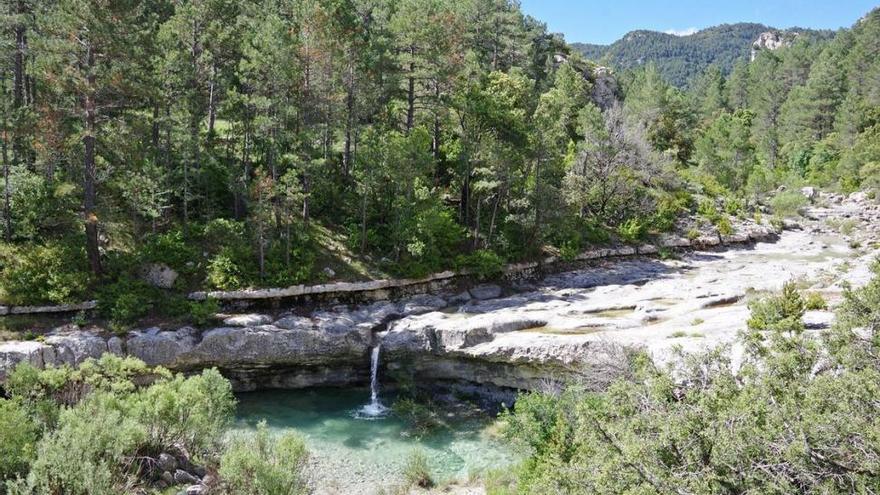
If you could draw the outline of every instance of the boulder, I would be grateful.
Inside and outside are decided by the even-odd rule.
[[[800,189],[801,194],[805,197],[811,201],[815,200],[818,195],[817,190],[813,187],[807,186]]]
[[[167,366],[173,365],[179,356],[192,350],[195,345],[195,339],[191,328],[186,327],[178,331],[162,331],[155,333],[147,333],[135,332],[134,336],[127,341],[126,346],[129,354],[143,361],[150,366],[162,365]]]
[[[162,289],[171,289],[178,278],[179,274],[167,265],[160,263],[151,263],[141,267],[141,278],[149,284]]]
[[[123,342],[121,338],[117,336],[113,336],[107,340],[107,347],[109,352],[118,356],[124,356]]]
[[[77,366],[89,358],[99,359],[108,349],[107,342],[101,337],[93,333],[80,331],[79,330],[68,333],[64,333],[48,336],[44,342],[54,348],[57,362]]]
[[[498,285],[492,284],[483,284],[471,288],[469,291],[470,295],[475,299],[482,300],[492,299],[500,297],[502,293],[502,289]]]
[[[50,353],[54,361],[54,350],[49,346],[40,342],[30,341],[14,341],[8,342],[0,343],[0,381],[4,381],[19,363],[28,363],[37,367],[43,367],[45,362],[45,356]]]
[[[164,452],[159,455],[157,462],[157,467],[162,470],[169,473],[175,472],[178,466],[177,461],[174,456]]]
[[[198,484],[200,480],[196,477],[189,473],[181,469],[177,469],[174,473],[174,476],[173,476],[175,484],[183,485],[185,484],[187,485]]]

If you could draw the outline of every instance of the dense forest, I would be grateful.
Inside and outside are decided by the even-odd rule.
[[[100,311],[115,322],[132,322],[153,309],[192,316],[203,310],[172,295],[193,289],[285,286],[335,277],[416,276],[458,266],[490,271],[504,262],[532,258],[546,252],[572,254],[594,243],[633,242],[675,227],[677,217],[692,211],[723,227],[725,214],[751,215],[764,193],[782,185],[814,184],[850,191],[877,183],[880,14],[876,11],[830,40],[801,36],[791,47],[761,53],[755,62],[740,61],[726,78],[720,66],[711,66],[686,93],[667,83],[654,65],[619,73],[617,101],[594,100],[595,67],[508,0],[378,0],[18,1],[3,3],[2,85],[3,235],[0,257],[3,302],[15,304],[62,303],[98,296]],[[181,274],[173,292],[160,291],[141,281],[140,270],[150,263],[165,263]]]
[[[589,59],[598,61],[620,70],[634,69],[653,63],[667,82],[681,88],[687,87],[711,65],[718,66],[726,77],[737,63],[749,59],[753,44],[763,32],[779,33],[782,39],[792,39],[797,36],[807,36],[827,39],[831,37],[831,32],[797,28],[778,30],[762,24],[750,23],[737,23],[716,26],[704,29],[690,35],[682,36],[646,30],[633,31],[609,45],[574,43],[571,46]]]

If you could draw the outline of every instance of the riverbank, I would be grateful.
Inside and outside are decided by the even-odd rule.
[[[660,359],[668,359],[673,348],[700,349],[730,342],[746,320],[749,296],[776,289],[792,278],[834,303],[845,282],[856,286],[868,280],[868,267],[876,254],[880,210],[867,200],[824,195],[816,205],[805,210],[805,217],[773,242],[750,243],[742,249],[683,251],[676,260],[634,255],[628,257],[596,258],[540,278],[512,277],[500,285],[486,284],[471,287],[469,291],[449,290],[363,304],[296,305],[261,313],[227,314],[221,326],[204,330],[187,327],[174,329],[144,328],[119,336],[67,325],[55,329],[41,341],[0,343],[0,375],[22,360],[35,365],[75,364],[107,352],[134,356],[148,363],[186,372],[216,366],[241,390],[363,385],[368,382],[370,349],[382,344],[386,358],[382,364],[393,380],[463,387],[466,392],[492,387],[504,390],[535,389],[547,382],[592,374],[604,382],[623,348],[641,346]],[[817,329],[827,326],[832,318],[827,310],[808,313],[808,324]]]

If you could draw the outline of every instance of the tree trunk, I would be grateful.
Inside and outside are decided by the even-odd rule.
[[[160,154],[160,106],[158,102],[153,102],[152,124],[151,131],[151,146],[152,144],[154,158],[158,158]]]
[[[17,167],[24,152],[24,147],[20,134],[21,120],[21,110],[24,106],[25,90],[25,64],[26,28],[24,24],[20,21],[14,26],[15,42],[15,48],[13,58],[13,89],[12,148],[12,163],[13,167]],[[24,16],[25,12],[24,0],[18,0],[16,12],[20,18]]]
[[[12,234],[11,207],[11,197],[9,177],[10,171],[8,151],[8,146],[9,132],[8,132],[6,115],[4,113],[3,120],[3,134],[2,151],[4,182],[4,210],[5,238],[7,242],[11,242]],[[5,92],[5,78],[0,78],[0,85],[3,89],[4,97],[6,96]]]
[[[407,134],[412,130],[414,125],[415,99],[415,78],[414,74],[415,68],[415,63],[411,60],[409,64],[409,71],[407,95],[407,105],[406,128]],[[415,53],[415,47],[410,47],[410,54],[414,59]]]
[[[211,74],[211,78],[209,86],[208,116],[208,137],[212,140],[214,135],[216,115],[216,92],[215,88],[216,84],[215,80],[216,78],[216,66],[212,65]]]
[[[354,122],[355,104],[355,92],[354,69],[354,65],[353,61],[349,60],[348,75],[348,85],[346,99],[346,112],[347,110],[343,158],[343,172],[346,177],[349,175],[352,164],[352,138]]]
[[[95,160],[96,128],[96,104],[95,100],[96,84],[93,68],[95,62],[94,53],[90,45],[87,49],[87,92],[84,98],[85,127],[84,144],[84,211],[86,242],[86,249],[91,270],[96,275],[100,275],[102,271],[98,239],[98,219],[96,211],[96,164]]]
[[[361,238],[360,255],[363,259],[365,253],[367,238],[366,231],[367,233],[367,206],[368,194],[366,188],[365,188],[362,200],[361,209]]]

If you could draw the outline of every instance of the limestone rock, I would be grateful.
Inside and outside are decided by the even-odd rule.
[[[162,263],[152,263],[146,265],[141,268],[141,278],[148,283],[156,287],[164,289],[171,289],[178,278],[179,274],[167,265]]]
[[[200,480],[191,474],[181,469],[177,469],[174,473],[174,482],[181,485],[185,484],[190,485],[199,483]]]
[[[121,338],[117,336],[113,336],[107,340],[107,347],[109,352],[118,356],[124,356],[123,342]]]
[[[99,359],[108,349],[107,342],[98,335],[91,333],[77,330],[69,333],[63,333],[55,335],[51,335],[45,339],[46,343],[55,349],[57,362],[68,364],[72,366],[77,366],[89,358]]]
[[[39,342],[29,341],[13,341],[9,342],[0,343],[0,381],[4,381],[10,372],[20,363],[28,363],[37,367],[44,367],[44,355],[51,347]]]
[[[470,295],[475,299],[482,300],[493,299],[501,296],[502,290],[498,285],[492,284],[483,284],[469,289]]]
[[[157,460],[157,467],[162,470],[170,473],[175,472],[178,466],[177,460],[171,455],[163,452],[159,456]]]
[[[290,315],[282,318],[274,322],[273,325],[283,329],[291,330],[296,329],[310,329],[314,328],[314,323],[310,318],[294,315]]]
[[[162,331],[154,333],[146,333],[137,332],[127,341],[126,346],[129,354],[143,361],[150,366],[162,365],[166,366],[173,365],[181,354],[191,351],[195,345],[195,339],[190,328],[185,328],[180,331]]]
[[[261,314],[244,314],[242,315],[237,315],[229,317],[223,320],[223,324],[229,326],[247,327],[252,326],[266,325],[272,322],[272,318],[267,315]]]
[[[818,195],[817,190],[813,187],[807,186],[800,189],[801,194],[805,197],[811,201],[815,200]]]

